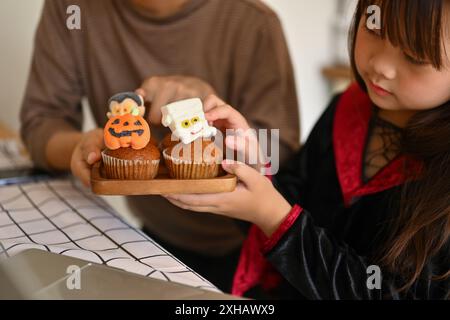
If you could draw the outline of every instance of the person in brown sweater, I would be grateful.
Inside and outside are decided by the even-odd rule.
[[[82,134],[82,99],[86,97],[98,127],[105,126],[108,98],[118,92],[137,90],[151,107],[147,116],[151,123],[153,136],[161,140],[168,129],[159,126],[161,120],[160,107],[176,100],[193,97],[205,98],[211,94],[216,94],[235,107],[247,118],[253,128],[280,129],[280,164],[299,148],[299,117],[292,65],[281,26],[276,14],[259,0],[107,0],[98,1],[77,0],[46,0],[36,34],[31,69],[21,111],[21,135],[37,167],[52,171],[70,171],[88,186],[90,166],[99,160],[103,142],[101,128]],[[187,214],[161,197],[140,196],[127,198],[131,211],[140,217],[148,234],[185,263],[223,290],[228,291],[246,231],[235,221],[224,217]],[[80,9],[81,28],[70,30],[66,27],[67,9],[71,5],[78,5]]]

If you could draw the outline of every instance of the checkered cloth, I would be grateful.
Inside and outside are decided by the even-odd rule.
[[[206,280],[178,260],[143,233],[127,224],[107,203],[90,192],[73,179],[56,179],[5,186],[0,186],[0,258],[12,256],[26,249],[35,248],[40,249],[118,268],[134,273],[163,280],[176,282],[199,288],[215,291],[220,291]]]

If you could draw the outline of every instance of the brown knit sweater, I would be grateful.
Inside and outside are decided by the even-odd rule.
[[[81,99],[86,96],[98,126],[102,127],[106,123],[107,99],[117,92],[136,90],[146,78],[153,76],[180,75],[199,77],[209,83],[223,99],[238,109],[254,128],[280,128],[280,157],[284,159],[299,146],[298,108],[292,66],[280,23],[276,15],[259,0],[191,0],[178,14],[166,19],[156,20],[139,11],[127,0],[46,0],[35,38],[35,46],[30,74],[21,112],[22,137],[36,165],[50,170],[45,157],[45,146],[54,133],[63,130],[80,130],[82,123]],[[245,235],[233,220],[208,214],[188,213],[173,206],[162,197],[130,197],[128,201],[132,209],[143,221],[146,227],[163,239],[177,246],[208,255],[224,255],[240,245]],[[67,6],[76,4],[81,8],[81,30],[70,30],[66,28]],[[152,136],[162,139],[167,129],[152,127]]]

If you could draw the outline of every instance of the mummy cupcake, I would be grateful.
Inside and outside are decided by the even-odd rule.
[[[214,178],[219,174],[220,164],[222,160],[222,152],[213,142],[212,137],[216,135],[217,129],[209,125],[205,117],[203,110],[203,105],[200,99],[195,98],[179,101],[162,107],[162,124],[171,129],[172,135],[169,142],[167,136],[165,140],[163,155],[168,170],[171,177],[177,179],[201,179]],[[182,141],[177,144],[175,140]]]

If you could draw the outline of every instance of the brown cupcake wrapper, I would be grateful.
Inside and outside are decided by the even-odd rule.
[[[206,179],[218,177],[220,166],[216,161],[205,163],[193,163],[189,161],[174,158],[166,153],[167,149],[163,151],[163,156],[171,178],[176,179]]]
[[[105,171],[107,178],[111,179],[130,180],[150,180],[155,178],[158,173],[159,166],[160,160],[125,160],[116,158],[109,156],[102,152],[102,158]]]

